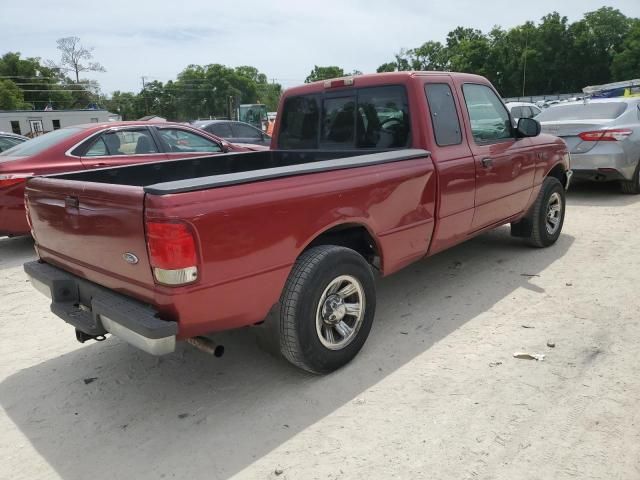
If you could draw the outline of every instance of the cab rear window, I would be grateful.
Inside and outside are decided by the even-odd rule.
[[[410,121],[408,104],[405,89],[401,86],[384,86],[371,88],[351,89],[338,93],[292,97],[285,101],[278,145],[282,149],[383,149],[408,147],[410,142]]]

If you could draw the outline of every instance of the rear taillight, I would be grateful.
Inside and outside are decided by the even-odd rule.
[[[620,141],[624,140],[634,133],[629,129],[611,129],[607,130],[602,130],[583,132],[578,135],[584,141],[591,141],[595,142],[600,141]]]
[[[18,173],[16,174],[0,174],[0,189],[10,187],[22,183],[26,182],[26,180],[34,174],[28,173]]]
[[[192,231],[187,224],[178,222],[160,222],[146,221],[146,229],[147,245],[152,269],[157,282],[166,285],[177,286],[195,282],[198,278],[196,242]]]

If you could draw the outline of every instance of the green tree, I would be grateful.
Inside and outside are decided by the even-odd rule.
[[[24,102],[24,98],[22,90],[11,80],[4,80],[0,79],[0,109],[7,110],[11,110],[24,109],[30,106]]]
[[[343,69],[339,67],[335,66],[319,66],[315,65],[313,70],[310,73],[305,80],[305,83],[309,83],[317,81],[343,77],[346,75]]]
[[[640,21],[635,21],[633,26],[623,43],[621,51],[615,54],[611,68],[614,81],[620,81],[640,78]]]
[[[54,108],[71,108],[74,101],[71,93],[62,88],[60,84],[66,79],[57,72],[41,64],[40,58],[21,58],[21,54],[17,52],[9,52],[0,57],[0,78],[10,79],[22,90],[25,102],[31,105],[36,109],[43,109],[47,104],[51,104]]]
[[[570,32],[572,39],[572,48],[570,47],[571,64],[573,72],[579,72],[578,77],[582,86],[608,83],[611,79],[611,68],[615,55],[622,50],[624,41],[631,28],[631,20],[616,9],[609,7],[603,7],[595,11],[585,14],[583,19],[571,25]]]

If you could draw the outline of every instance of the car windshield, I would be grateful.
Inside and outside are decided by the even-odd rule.
[[[29,156],[37,154],[43,151],[61,141],[68,138],[82,130],[83,129],[70,127],[52,131],[15,146],[1,153],[0,156]]]
[[[627,107],[627,103],[623,102],[609,102],[595,103],[564,105],[551,107],[539,114],[535,119],[541,122],[569,120],[591,120],[595,119],[610,120],[617,118],[624,113]]]

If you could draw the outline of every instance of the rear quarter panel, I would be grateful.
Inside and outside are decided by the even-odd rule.
[[[191,224],[197,233],[202,269],[198,284],[179,289],[158,288],[155,303],[167,318],[177,319],[180,324],[180,336],[189,336],[252,324],[263,320],[279,298],[293,263],[306,246],[321,233],[339,224],[363,225],[378,242],[383,274],[389,274],[425,254],[432,234],[435,196],[434,168],[430,159],[424,158],[368,167],[298,176],[248,184],[163,196],[147,195],[145,213],[146,219],[181,219]]]

